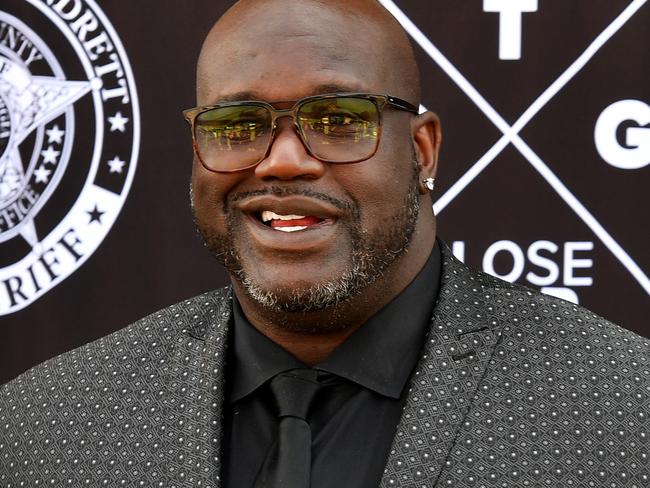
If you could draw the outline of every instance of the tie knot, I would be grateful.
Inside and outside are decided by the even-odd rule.
[[[317,371],[309,369],[294,369],[277,375],[271,380],[270,387],[278,405],[278,417],[295,417],[306,420],[313,399],[320,386],[317,380]]]

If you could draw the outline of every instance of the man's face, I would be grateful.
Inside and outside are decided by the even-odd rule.
[[[192,182],[193,206],[196,223],[207,244],[251,299],[270,310],[305,311],[332,306],[355,295],[386,272],[406,250],[417,222],[419,205],[418,178],[410,131],[411,114],[386,107],[383,117],[383,130],[377,154],[364,162],[348,164],[327,164],[309,155],[295,131],[289,118],[280,119],[274,142],[266,159],[253,168],[232,173],[215,173],[207,170],[195,159]],[[292,101],[310,95],[339,91],[391,93],[383,69],[369,52],[364,57],[363,48],[348,57],[341,47],[350,40],[338,18],[338,24],[326,31],[304,35],[300,26],[291,25],[296,33],[265,27],[255,28],[232,46],[225,42],[206,48],[199,71],[198,104],[203,105],[234,98],[273,101]],[[265,212],[308,217],[306,230],[284,232],[261,220]]]

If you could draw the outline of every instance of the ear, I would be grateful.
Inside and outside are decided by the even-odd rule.
[[[421,183],[421,192],[426,193],[427,191],[422,183],[426,178],[435,178],[437,172],[437,168],[440,146],[442,141],[442,137],[440,123],[438,116],[433,112],[427,111],[413,118],[411,124],[411,128],[414,148],[420,172],[419,179]]]

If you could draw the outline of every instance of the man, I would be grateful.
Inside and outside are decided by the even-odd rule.
[[[205,41],[197,67],[198,108],[188,110],[195,152],[191,197],[196,223],[207,245],[232,276],[232,288],[208,293],[162,310],[114,334],[38,366],[5,386],[0,394],[0,486],[82,486],[371,487],[648,486],[649,342],[573,305],[487,276],[458,263],[436,235],[429,192],[436,174],[441,135],[438,119],[430,112],[417,115],[420,88],[413,53],[400,26],[373,0],[322,1],[242,0],[220,19]]]

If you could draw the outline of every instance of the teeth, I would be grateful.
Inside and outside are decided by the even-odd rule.
[[[305,218],[305,216],[295,215],[280,215],[270,211],[263,211],[261,215],[263,222],[268,222],[272,220],[296,220]],[[289,229],[293,229],[293,227],[288,227]]]
[[[293,226],[289,227],[276,227],[274,230],[285,232],[294,232],[306,229],[308,227],[306,226]]]

